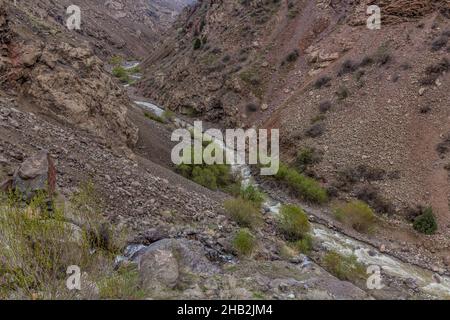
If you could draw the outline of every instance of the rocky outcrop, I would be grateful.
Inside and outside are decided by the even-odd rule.
[[[51,38],[47,39],[39,34],[26,32],[24,28],[16,28],[12,30],[8,20],[12,17],[6,12],[17,9],[8,8],[3,3],[0,13],[0,68],[3,72],[0,78],[0,90],[7,90],[10,94],[22,97],[26,103],[23,107],[37,113],[56,119],[62,123],[67,123],[79,127],[100,137],[110,146],[118,149],[124,146],[132,146],[137,140],[137,128],[128,120],[127,110],[130,106],[130,102],[122,87],[105,71],[103,63],[92,51],[86,42],[72,41],[70,37]]]
[[[38,112],[48,115],[52,115],[62,121],[66,121],[74,124],[114,143],[133,145],[137,140],[137,130],[130,122],[127,117],[127,109],[130,103],[123,90],[108,74],[104,72],[102,62],[87,48],[76,47],[66,43],[55,45],[47,45],[41,49],[38,45],[25,47],[21,61],[25,69],[23,73],[25,80],[21,90],[23,94],[29,98],[31,103],[38,107]]]

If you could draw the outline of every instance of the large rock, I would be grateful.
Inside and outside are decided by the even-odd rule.
[[[198,242],[184,239],[164,239],[153,244],[140,252],[133,260],[138,263],[141,280],[144,287],[150,290],[160,291],[166,289],[172,289],[176,287],[184,275],[211,275],[219,271],[219,268],[206,258],[206,251],[202,245]]]
[[[14,173],[12,184],[12,189],[18,189],[23,195],[25,200],[30,200],[40,191],[46,192],[50,197],[54,194],[56,186],[56,170],[53,161],[48,153],[48,152],[43,151],[25,160],[22,164]]]

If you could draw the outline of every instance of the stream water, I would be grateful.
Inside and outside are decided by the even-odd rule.
[[[450,298],[450,277],[439,276],[437,281],[433,272],[405,262],[386,254],[367,244],[356,240],[341,233],[330,229],[320,224],[312,224],[312,235],[315,240],[321,243],[326,249],[335,251],[344,256],[356,256],[358,261],[368,266],[379,266],[386,275],[407,281],[413,281],[416,285],[418,289],[427,294],[432,298]],[[251,169],[246,165],[235,165],[231,167],[233,171],[239,173],[243,180],[244,185],[258,185],[252,175]],[[274,215],[278,214],[282,204],[268,196],[263,206],[266,212]],[[144,109],[161,117],[165,110],[149,102],[136,101],[135,103]],[[174,122],[177,126],[189,129],[193,129],[192,125],[180,119],[175,119]],[[225,152],[235,152],[226,147],[222,141],[213,140],[213,142],[220,146]]]
[[[433,272],[402,261],[387,254],[382,253],[374,247],[360,241],[354,239],[320,224],[312,223],[312,233],[314,239],[327,249],[335,251],[344,256],[356,256],[359,262],[367,266],[379,266],[383,271],[383,273],[401,280],[412,281],[423,293],[428,294],[430,298],[441,299],[448,299],[450,296],[450,278],[445,276],[436,276]],[[246,165],[232,165],[232,170],[241,176],[243,185],[258,185],[253,177],[250,167]],[[266,213],[276,215],[278,214],[282,204],[274,199],[267,197],[263,207]],[[146,111],[151,112],[158,116],[162,116],[165,110],[152,103],[141,101],[135,101],[135,104],[139,106]],[[193,130],[194,128],[191,124],[176,117],[173,121],[176,126]],[[127,249],[126,257],[130,257],[143,248],[142,246],[132,246]],[[230,153],[234,154],[234,150],[230,150],[224,143],[213,138],[213,142],[217,144],[226,153]],[[130,69],[140,65],[137,61],[134,63],[130,63],[124,67]]]

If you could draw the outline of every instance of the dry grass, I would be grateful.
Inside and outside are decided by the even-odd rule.
[[[70,205],[69,220],[66,214],[67,210],[59,205],[54,205],[54,209],[49,212],[47,198],[44,194],[39,194],[28,204],[21,203],[19,194],[1,194],[0,215],[0,299],[80,299],[99,298],[98,293],[99,286],[109,279],[126,278],[130,274],[114,272],[114,260],[116,256],[124,247],[123,237],[120,232],[115,231],[108,227],[101,215],[100,203],[95,195],[91,184],[87,184],[74,196]],[[81,291],[70,291],[66,286],[68,266],[77,265],[83,273],[81,287]],[[137,286],[137,282],[121,282],[124,286],[116,286],[115,291],[124,292],[121,297],[125,299],[140,297],[139,290],[132,291],[123,289],[132,286]],[[105,294],[102,298],[114,298],[118,295],[109,296]]]

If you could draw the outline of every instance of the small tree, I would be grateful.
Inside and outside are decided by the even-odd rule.
[[[430,235],[434,234],[437,230],[438,226],[433,211],[431,207],[429,207],[424,210],[424,213],[416,218],[413,225],[415,230],[424,234]]]

